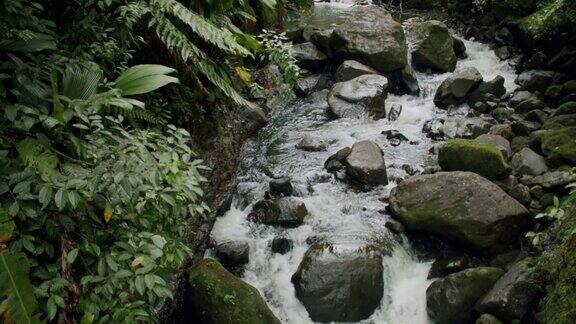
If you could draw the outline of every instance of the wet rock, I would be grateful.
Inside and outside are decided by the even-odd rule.
[[[495,109],[491,112],[491,116],[496,120],[499,122],[503,123],[510,120],[511,117],[514,112],[513,110],[508,108],[501,107]]]
[[[403,223],[409,231],[422,231],[437,235],[463,243],[478,252],[485,254],[502,251],[516,240],[517,235],[525,228],[528,220],[528,210],[518,202],[509,196],[495,184],[476,174],[469,172],[441,172],[431,175],[420,175],[407,179],[393,189],[390,198],[390,209],[397,219]]]
[[[498,318],[490,314],[483,314],[476,320],[475,324],[503,324]]]
[[[451,72],[455,70],[457,57],[454,51],[454,43],[447,27],[443,22],[433,20],[414,24],[411,28],[412,33],[415,39],[414,49],[411,54],[412,58],[412,63],[415,69],[423,71],[430,69],[437,72]]]
[[[304,30],[303,36],[308,40],[317,46],[320,51],[321,51],[329,57],[333,56],[332,50],[330,47],[330,40],[333,33],[333,29],[310,29],[308,28]]]
[[[535,176],[540,175],[548,171],[544,158],[529,148],[524,148],[519,152],[515,154],[512,159],[511,165],[515,173],[520,174],[526,174]]]
[[[519,85],[520,90],[526,90],[524,91],[534,92],[538,91],[544,93],[546,89],[550,86],[553,80],[554,76],[554,72],[550,71],[538,70],[530,70],[523,73],[519,75],[515,81],[515,83]]]
[[[388,113],[388,117],[387,117],[389,121],[395,121],[400,117],[402,110],[402,105],[398,104],[392,104]]]
[[[401,141],[408,141],[408,138],[398,131],[396,130],[387,130],[382,132],[382,134],[386,136],[387,139],[397,139]]]
[[[395,220],[391,219],[386,221],[385,226],[387,228],[394,233],[398,234],[402,234],[405,233],[405,229],[403,225],[399,222]]]
[[[434,99],[434,103],[439,107],[444,108],[451,105],[458,105],[466,102],[467,97],[482,81],[482,76],[477,69],[472,67],[473,68],[465,68],[457,71],[444,81],[437,90]]]
[[[242,241],[230,241],[217,244],[215,248],[217,257],[223,266],[228,270],[234,272],[238,270],[241,267],[249,262],[249,246],[248,242]]]
[[[546,159],[551,165],[574,164],[576,163],[576,127],[566,127],[552,130],[547,130],[542,136],[542,142],[541,147]]]
[[[346,21],[335,28],[330,40],[330,44],[333,52],[337,59],[342,61],[347,60],[355,60],[369,66],[382,73],[390,72],[398,69],[402,69],[407,63],[407,48],[406,39],[402,25],[394,20],[391,14],[386,10],[378,6],[363,6],[351,11]]]
[[[268,119],[262,109],[258,107],[242,107],[240,113],[240,117],[242,121],[243,128],[249,135],[253,135],[257,133],[259,129],[263,127],[268,123]]]
[[[275,238],[274,238],[271,244],[271,249],[273,253],[284,254],[288,253],[293,247],[293,241],[290,239],[282,237],[277,237]]]
[[[191,308],[192,312],[198,316],[197,320],[202,323],[213,324],[226,324],[230,323],[247,324],[280,324],[280,322],[271,311],[257,289],[241,280],[222,267],[217,261],[209,259],[203,259],[191,267],[188,281],[190,285],[190,297],[186,306]]]
[[[452,37],[453,43],[453,49],[455,54],[458,59],[464,59],[468,57],[468,55],[466,53],[466,47],[463,41],[458,38],[454,37]]]
[[[428,313],[432,321],[438,324],[461,324],[468,323],[472,320],[474,312],[474,305],[478,299],[482,297],[502,275],[503,271],[499,268],[483,267],[469,269],[455,273],[434,282],[430,285],[426,292]]]
[[[343,163],[346,158],[351,152],[351,148],[347,147],[341,149],[327,159],[324,165],[325,168],[330,172],[338,171],[345,167],[344,166]]]
[[[532,122],[521,119],[521,117],[517,115],[513,115],[511,119],[517,119],[510,124],[510,125],[515,136],[530,136],[532,132],[536,131],[536,130],[540,129],[541,125],[537,123]]]
[[[539,109],[537,109],[529,112],[524,115],[524,119],[527,121],[543,124],[546,120],[548,116],[545,112]]]
[[[297,61],[297,64],[303,68],[312,71],[321,71],[323,70],[328,59],[326,55],[319,50],[312,42],[306,42],[308,43],[297,44],[292,46],[292,52]]]
[[[538,51],[532,55],[524,65],[524,68],[528,70],[533,70],[538,68],[542,68],[547,66],[549,60],[545,53]]]
[[[261,200],[254,205],[252,211],[249,215],[249,219],[256,222],[268,225],[288,227],[296,227],[302,224],[305,218],[308,214],[305,204],[292,197],[284,197],[265,200]]]
[[[494,314],[500,318],[512,322],[516,321],[520,322],[524,317],[533,307],[537,293],[537,288],[531,280],[530,275],[533,271],[535,263],[535,259],[529,258],[517,263],[510,268],[495,284],[485,296],[480,299],[476,305],[476,310],[481,313],[487,313]]]
[[[476,138],[477,141],[480,141],[489,144],[498,148],[501,152],[505,158],[509,158],[512,154],[510,143],[507,139],[500,135],[488,134],[483,134]]]
[[[525,206],[530,204],[531,198],[530,192],[528,187],[521,184],[516,184],[518,185],[513,186],[508,193],[512,197]]]
[[[520,103],[534,96],[531,92],[525,91],[516,91],[509,100],[509,103],[511,107],[515,107]]]
[[[347,174],[354,180],[366,185],[386,185],[388,182],[386,167],[382,151],[378,145],[371,141],[361,141],[353,144],[350,154],[346,157],[345,162]]]
[[[542,126],[543,129],[560,129],[566,127],[576,127],[576,114],[572,115],[572,114],[568,115],[560,115],[552,117],[546,120],[546,121]]]
[[[544,195],[544,191],[543,187],[539,185],[536,185],[530,188],[530,192],[531,196],[535,198],[535,199],[539,199]]]
[[[372,74],[378,74],[378,72],[370,67],[363,64],[359,62],[352,60],[346,60],[340,65],[335,73],[335,82],[342,82],[349,81],[363,75]]]
[[[474,90],[470,94],[468,100],[469,106],[473,107],[477,103],[481,101],[484,102],[488,100],[490,95],[500,98],[502,96],[507,92],[504,86],[505,79],[499,75],[490,81],[485,81],[481,82],[479,86]]]
[[[292,278],[295,288],[297,297],[302,303],[313,321],[318,322],[355,322],[368,318],[380,304],[383,294],[384,285],[383,278],[382,256],[377,252],[371,249],[352,250],[337,246],[325,244],[314,244],[306,253],[297,271]]]
[[[512,138],[513,136],[512,130],[509,124],[503,124],[499,125],[496,125],[492,126],[490,130],[490,134],[497,135],[501,136],[508,140]]]
[[[550,172],[522,181],[527,185],[536,186],[540,186],[547,189],[554,189],[563,188],[570,183],[570,178],[565,172],[559,171]]]
[[[565,115],[569,115],[576,114],[576,102],[570,101],[572,102],[568,102],[561,105],[556,109],[552,115],[553,116]]]
[[[327,147],[327,145],[325,142],[306,136],[296,145],[296,149],[297,148],[304,151],[313,152],[326,151]]]
[[[505,60],[510,58],[514,55],[513,54],[511,50],[508,46],[502,46],[495,50],[495,55],[501,60]]]
[[[427,137],[435,139],[456,138],[474,138],[486,133],[487,133],[492,126],[491,122],[479,117],[471,118],[463,118],[459,116],[452,117],[448,117],[443,119],[434,119],[426,122],[423,128],[423,132],[427,134]]]
[[[476,173],[490,179],[496,179],[504,177],[509,173],[510,169],[499,148],[488,143],[476,140],[452,139],[440,146],[438,161],[441,168],[445,171],[468,171]]]
[[[388,91],[388,82],[387,78],[379,75],[363,75],[349,81],[336,83],[333,87],[328,97],[329,111],[330,115],[336,118],[359,118],[367,113],[366,111],[377,119],[385,117],[385,101]]]
[[[320,90],[325,89],[329,82],[328,78],[325,75],[319,74],[313,75],[299,79],[295,87],[295,91],[299,96],[306,97],[312,93]]]
[[[474,267],[474,263],[470,257],[464,255],[455,257],[445,258],[438,259],[434,261],[428,275],[428,279],[443,277],[458,272],[462,271],[466,269]]]
[[[504,179],[499,180],[495,180],[494,183],[498,185],[501,189],[507,192],[511,190],[511,188],[518,184],[518,178],[512,175],[510,175]]]
[[[410,65],[406,65],[403,69],[398,70],[393,73],[394,86],[397,88],[397,92],[401,94],[418,95],[420,92],[420,90],[415,72]]]
[[[527,100],[522,101],[515,106],[515,112],[520,113],[520,114],[527,113],[534,110],[543,110],[547,107],[545,103],[537,97],[536,96],[532,96],[526,99]]]
[[[576,74],[576,49],[567,46],[562,49],[557,55],[552,58],[550,62],[550,66],[555,68],[559,71],[564,71],[569,73]]]
[[[270,192],[274,195],[285,196],[289,196],[293,194],[293,187],[289,178],[283,177],[285,178],[275,179],[271,180],[269,183]]]

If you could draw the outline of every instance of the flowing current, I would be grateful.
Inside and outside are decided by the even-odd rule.
[[[245,144],[242,155],[238,181],[231,208],[225,215],[217,219],[210,238],[219,243],[229,241],[247,241],[250,247],[249,261],[241,277],[258,289],[281,322],[295,324],[312,323],[307,311],[297,298],[291,280],[310,245],[306,239],[313,238],[329,242],[338,248],[356,248],[378,241],[388,242],[394,246],[392,255],[383,258],[384,276],[384,294],[379,307],[372,316],[360,323],[420,324],[428,322],[425,291],[431,282],[427,277],[432,261],[417,260],[406,237],[399,240],[384,226],[389,216],[380,213],[386,206],[380,199],[388,196],[398,179],[407,177],[406,169],[423,170],[435,163],[435,158],[428,150],[438,143],[426,137],[422,130],[426,121],[447,116],[448,112],[435,108],[432,97],[440,83],[451,74],[416,73],[421,90],[420,96],[401,96],[389,95],[386,104],[387,109],[396,103],[404,106],[400,117],[392,122],[385,119],[375,121],[369,118],[330,120],[326,115],[326,92],[317,93],[273,110],[268,125],[260,131],[258,138]],[[355,190],[326,171],[323,166],[327,158],[340,149],[362,140],[375,141],[384,151],[390,184],[365,192]],[[247,218],[254,203],[264,198],[271,177],[290,177],[297,198],[306,204],[309,214],[302,225],[295,228],[279,228],[251,222]],[[513,91],[515,75],[508,62],[500,61],[487,45],[464,40],[469,58],[458,61],[457,68],[476,67],[487,81],[501,74],[506,80],[505,87]],[[346,14],[347,6],[342,4],[316,4],[316,12],[329,11],[331,15],[323,16],[320,23],[329,23],[329,19],[338,19]],[[326,152],[306,152],[295,148],[296,144],[306,136],[329,144]],[[295,247],[284,255],[271,252],[270,241],[279,236],[291,239]],[[381,132],[386,130],[398,130],[410,140],[393,147]],[[461,107],[458,111],[449,113],[464,117],[469,107]],[[207,257],[214,253],[208,250]]]

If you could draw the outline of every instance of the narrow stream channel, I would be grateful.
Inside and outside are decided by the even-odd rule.
[[[384,273],[384,296],[378,309],[362,323],[428,323],[425,292],[431,281],[426,278],[432,261],[417,259],[406,237],[400,240],[384,226],[389,216],[380,213],[387,206],[380,199],[387,197],[398,180],[408,176],[405,170],[412,169],[420,171],[435,164],[436,157],[428,152],[437,143],[428,138],[422,130],[425,123],[429,120],[450,115],[466,118],[468,106],[449,112],[434,107],[433,96],[438,86],[450,74],[434,74],[416,73],[421,90],[420,96],[401,96],[389,95],[386,104],[387,109],[396,103],[403,106],[402,113],[396,121],[347,118],[332,120],[326,116],[326,91],[313,94],[309,98],[297,100],[272,112],[269,123],[260,133],[258,138],[246,144],[241,159],[242,163],[238,177],[238,185],[231,208],[225,215],[217,219],[210,237],[217,242],[245,240],[250,246],[249,261],[241,277],[258,289],[281,322],[299,324],[312,323],[305,308],[296,297],[291,278],[309,247],[311,239],[329,242],[339,249],[354,249],[376,242],[385,242],[394,247],[392,255],[383,259]],[[326,171],[323,166],[327,158],[343,147],[350,146],[359,140],[371,140],[377,143],[384,152],[390,184],[365,192],[355,190]],[[264,198],[271,176],[290,178],[295,190],[295,197],[305,203],[309,213],[302,226],[294,228],[279,228],[251,222],[247,218],[253,204]],[[500,61],[487,45],[464,40],[469,58],[458,61],[458,68],[475,67],[481,72],[485,80],[490,80],[501,74],[506,80],[505,85],[508,91],[514,90],[515,73],[508,62]],[[306,152],[296,148],[296,144],[305,136],[328,143],[328,150],[321,152]],[[270,248],[271,241],[279,236],[293,240],[293,250],[283,255],[273,253]],[[410,140],[393,147],[381,132],[386,130],[398,130]],[[322,3],[315,6],[334,13],[334,20],[345,13],[348,6],[341,3],[334,5]],[[322,20],[325,24],[331,18],[324,16]]]

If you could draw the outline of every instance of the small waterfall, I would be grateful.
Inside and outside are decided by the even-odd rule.
[[[425,292],[431,281],[426,278],[431,265],[431,260],[418,260],[404,237],[401,244],[384,225],[389,216],[379,213],[387,206],[379,199],[388,196],[397,179],[407,177],[404,165],[420,171],[436,162],[427,151],[436,144],[421,131],[424,123],[432,118],[446,116],[447,112],[436,108],[433,103],[434,91],[449,74],[429,74],[417,73],[421,91],[420,96],[389,96],[386,103],[388,108],[395,103],[403,105],[402,115],[397,121],[362,119],[345,119],[331,120],[326,117],[325,111],[327,104],[324,96],[318,94],[291,103],[272,112],[269,124],[260,133],[257,139],[245,145],[237,188],[231,208],[225,215],[217,219],[210,237],[217,242],[240,240],[248,242],[250,247],[250,260],[243,273],[243,279],[258,288],[274,312],[283,323],[297,324],[312,323],[304,307],[296,297],[291,279],[309,246],[310,238],[327,241],[341,246],[354,247],[384,241],[393,246],[392,255],[383,258],[385,290],[380,306],[373,315],[361,323],[418,324],[428,323]],[[341,148],[366,139],[376,142],[383,149],[391,183],[387,186],[382,186],[366,192],[352,190],[347,184],[337,180],[323,169],[324,160]],[[272,175],[290,177],[295,188],[295,196],[306,204],[310,214],[303,224],[296,228],[280,228],[249,222],[247,218],[253,204],[264,198]],[[469,58],[458,61],[458,68],[474,66],[483,74],[485,80],[490,80],[497,75],[505,76],[507,90],[513,90],[514,71],[507,63],[499,60],[487,45],[464,40]],[[324,141],[329,146],[326,152],[306,152],[296,149],[296,144],[305,136]],[[277,236],[289,238],[295,243],[293,249],[284,255],[271,253],[270,243]],[[411,141],[395,147],[391,145],[380,132],[390,129],[398,130]],[[468,108],[462,107],[462,116]],[[340,3],[357,2],[344,0]]]

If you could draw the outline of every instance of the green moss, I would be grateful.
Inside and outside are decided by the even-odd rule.
[[[559,129],[549,130],[543,133],[542,138],[542,143],[541,145],[542,151],[546,156],[548,162],[554,165],[561,165],[567,163],[576,163],[576,127],[567,127]]]
[[[519,20],[519,26],[525,38],[535,40],[547,37],[553,37],[558,35],[571,29],[575,16],[574,10],[570,1],[562,0],[553,0],[542,6],[538,10],[527,16]]]
[[[570,233],[576,225],[576,208],[572,207],[563,222],[553,231],[549,234],[558,238],[560,243],[550,246],[548,250],[541,256],[538,269],[540,282],[543,287],[544,295],[540,303],[540,309],[539,318],[542,323],[567,324],[576,323],[576,237]]]
[[[453,139],[448,141],[440,147],[439,156],[439,163],[443,170],[450,171],[468,171],[476,173],[489,179],[498,179],[508,174],[510,169],[501,152],[497,147],[481,141],[460,139]]]
[[[517,136],[512,139],[511,146],[512,151],[516,153],[520,151],[524,148],[529,147],[531,140],[530,142],[530,137],[526,136]]]
[[[190,271],[189,281],[191,288],[191,298],[196,316],[201,323],[210,324],[227,324],[231,323],[240,324],[273,324],[280,323],[268,307],[257,289],[236,277],[221,266],[217,261],[209,259],[204,259],[192,267]]]
[[[554,111],[553,116],[576,114],[576,102],[567,102],[561,105]]]
[[[562,114],[564,115],[560,115],[552,117],[546,120],[542,127],[542,129],[558,129],[566,127],[576,127],[576,114],[567,114],[569,115]]]

